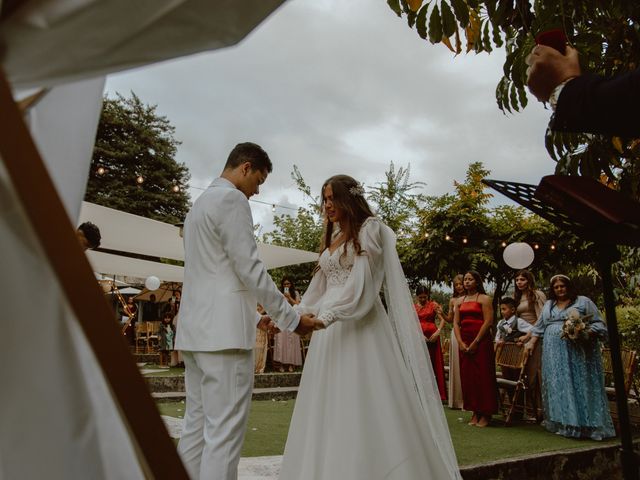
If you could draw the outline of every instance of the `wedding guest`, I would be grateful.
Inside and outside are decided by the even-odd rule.
[[[160,318],[160,304],[156,300],[156,294],[150,294],[149,301],[143,304],[142,314],[143,314],[142,320],[150,322],[158,321]]]
[[[516,308],[516,315],[532,325],[536,323],[542,311],[546,298],[545,294],[536,288],[534,276],[529,270],[524,269],[517,272],[515,278],[515,290],[514,297]]]
[[[588,438],[595,440],[616,436],[609,410],[607,396],[605,390],[600,341],[607,339],[607,329],[596,306],[589,298],[578,295],[569,277],[562,275],[555,275],[550,279],[549,299],[545,304],[540,318],[534,327],[531,340],[525,346],[530,353],[535,350],[539,338],[543,337],[542,364],[542,395],[545,419],[543,424],[547,430],[567,437]],[[581,318],[587,327],[583,339],[572,340],[562,331],[566,321],[572,318]]]
[[[430,289],[423,285],[419,285],[416,290],[417,303],[415,304],[415,308],[428,349],[432,365],[438,386],[441,400],[446,402],[447,396],[445,381],[444,361],[440,339],[440,334],[444,326],[445,322],[441,307],[438,303],[430,299]],[[439,325],[436,325],[436,317],[440,320]]]
[[[99,247],[101,242],[101,234],[99,229],[96,225],[91,222],[84,222],[78,227],[76,231],[76,235],[81,246],[83,250],[91,249],[95,249]]]
[[[133,297],[128,297],[126,304],[126,309],[124,306],[121,310],[123,327],[123,333],[126,338],[127,336],[127,341],[131,346],[135,345],[135,332],[137,321],[137,312],[138,308],[133,299]]]
[[[268,332],[264,329],[256,328],[256,339],[254,349],[254,373],[264,373],[266,365],[269,336]],[[257,312],[261,315],[266,315],[266,312],[262,306],[263,305],[257,304]]]
[[[533,329],[533,325],[516,315],[516,304],[514,299],[510,297],[502,297],[499,304],[502,318],[497,325],[495,340],[496,344],[507,342],[511,342],[522,343],[529,338],[527,334]]]
[[[460,351],[460,370],[464,409],[474,412],[469,424],[480,427],[486,427],[491,422],[491,416],[498,411],[497,388],[493,343],[490,334],[490,329],[493,323],[493,310],[491,298],[485,294],[482,279],[476,271],[468,271],[464,276],[465,295],[458,302],[454,311],[454,328]]]
[[[459,358],[459,348],[454,329],[452,327],[450,336],[449,355],[448,395],[448,407],[454,409],[463,409],[463,399],[460,375]],[[465,294],[462,274],[458,274],[453,278],[452,287],[452,295],[449,301],[449,305],[446,319],[448,323],[453,323],[455,305],[458,299]]]
[[[318,266],[297,310],[304,312],[315,312],[323,327],[312,334],[283,458],[280,480],[384,479],[389,480],[425,479],[461,479],[429,357],[412,300],[396,250],[395,234],[373,214],[365,198],[364,188],[350,176],[338,175],[327,180],[321,189],[322,207],[326,222]],[[383,306],[379,293],[384,286],[387,309]]]
[[[286,331],[281,331],[275,335],[273,357],[274,362],[279,363],[279,371],[284,372],[286,368],[290,373],[302,365],[302,356],[300,336],[292,332]],[[289,304],[293,306],[300,303],[300,297],[291,279],[287,277],[283,277],[280,283],[280,289]]]
[[[534,276],[529,270],[524,269],[517,272],[515,278],[515,290],[514,297],[517,308],[516,315],[533,325],[536,323],[542,311],[546,298],[545,294],[540,290],[536,288]],[[542,401],[540,387],[542,348],[540,347],[534,351],[528,360],[526,368],[528,387],[526,394],[530,405],[535,405],[537,409],[537,417],[542,419]],[[525,342],[529,340],[531,334],[529,333]]]
[[[158,342],[158,349],[160,356],[160,367],[169,367],[169,362],[173,349],[174,333],[172,324],[173,316],[170,312],[166,312],[163,317],[160,327]]]

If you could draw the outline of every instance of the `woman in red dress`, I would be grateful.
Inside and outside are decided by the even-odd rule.
[[[422,285],[416,289],[416,295],[418,302],[415,306],[422,330],[426,340],[431,361],[438,387],[441,399],[443,402],[447,400],[447,396],[445,382],[444,361],[440,340],[440,334],[445,323],[445,319],[443,315],[441,306],[430,298],[430,290],[426,287]],[[440,324],[436,326],[436,317],[440,318]]]
[[[489,330],[493,322],[493,309],[490,297],[485,294],[480,275],[474,271],[468,271],[464,276],[465,296],[460,298],[456,305],[454,313],[454,331],[459,344],[460,358],[460,370],[464,409],[472,411],[473,415],[469,424],[484,428],[489,424],[492,415],[498,411],[494,350]]]

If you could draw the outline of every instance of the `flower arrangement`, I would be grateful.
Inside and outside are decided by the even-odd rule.
[[[586,343],[591,340],[589,324],[592,314],[586,315],[580,315],[579,311],[575,308],[572,308],[567,311],[566,319],[564,322],[562,329],[561,338],[576,343]]]

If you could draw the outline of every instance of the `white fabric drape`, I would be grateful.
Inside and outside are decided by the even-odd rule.
[[[0,401],[0,478],[95,479],[131,479],[144,478],[126,429],[93,354],[75,318],[64,300],[64,296],[14,193],[0,161],[0,253],[0,271],[0,288],[3,293],[2,326],[3,347],[0,351],[0,377],[4,383]]]

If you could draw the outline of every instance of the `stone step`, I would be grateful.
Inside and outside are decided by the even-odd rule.
[[[254,380],[254,389],[283,388],[297,387],[300,382],[301,373],[297,372],[290,373],[272,373],[256,374]],[[151,392],[155,393],[170,392],[184,392],[184,374],[177,375],[145,376],[145,380]]]
[[[136,363],[152,363],[156,364],[160,362],[160,357],[159,353],[150,353],[146,354],[135,353],[131,354],[134,356]]]
[[[273,401],[295,399],[297,395],[298,387],[266,388],[254,388],[252,400],[275,400]],[[168,391],[164,392],[153,392],[152,397],[159,402],[169,402],[185,400],[186,396],[184,391]]]

